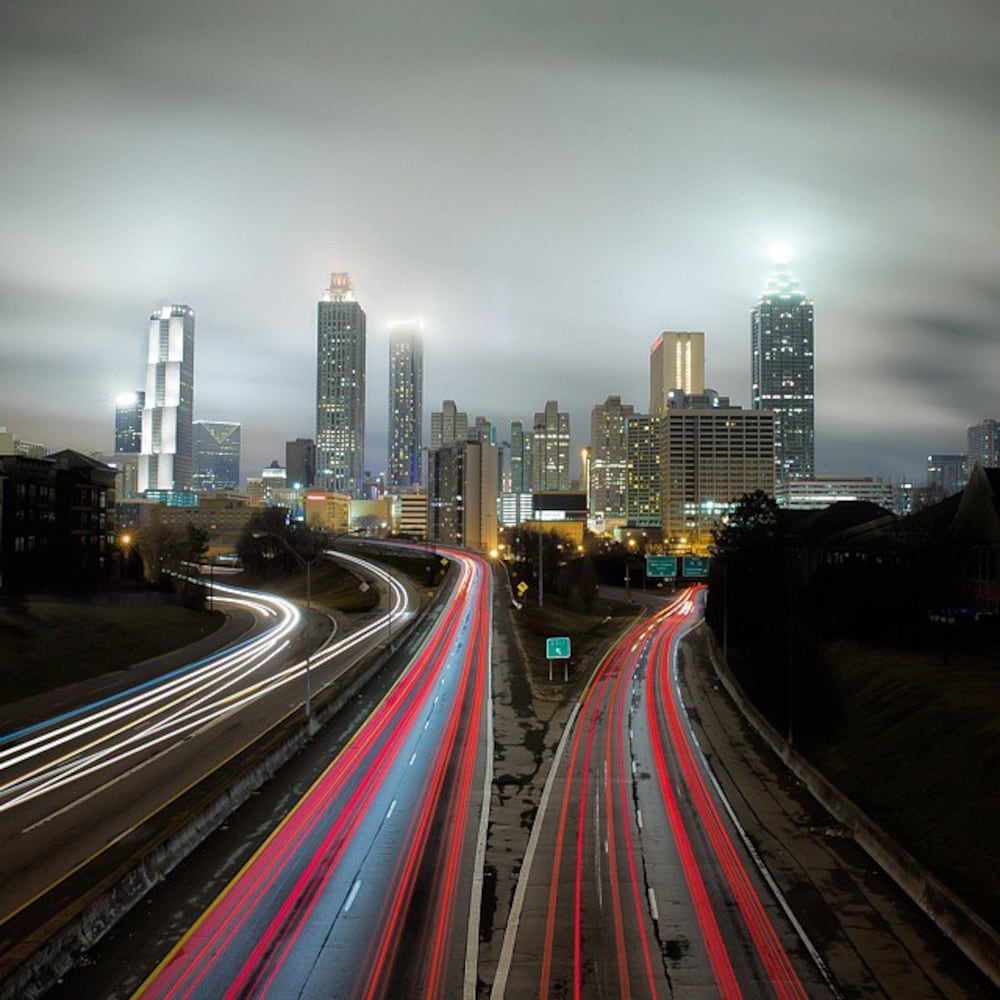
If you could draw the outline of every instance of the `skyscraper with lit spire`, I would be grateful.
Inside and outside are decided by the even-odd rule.
[[[751,313],[752,343],[751,373],[752,377],[751,404],[753,409],[773,411],[775,415],[775,462],[778,481],[815,478],[814,388],[814,306],[801,289],[785,261],[778,264]]]
[[[330,284],[318,304],[317,331],[317,370],[316,483],[328,490],[360,496],[364,486],[366,315],[356,300],[349,274],[332,273]]]

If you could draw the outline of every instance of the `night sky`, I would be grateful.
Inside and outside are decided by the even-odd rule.
[[[744,406],[749,402],[750,310],[769,273],[768,248],[779,239],[795,248],[794,270],[816,306],[817,472],[922,478],[926,453],[963,451],[966,425],[1000,410],[1000,5],[984,2],[588,2],[513,0],[323,2],[82,0],[17,4],[4,0],[0,20],[0,422],[23,438],[86,451],[112,449],[114,395],[141,386],[148,313],[162,303],[187,303],[197,311],[195,417],[243,422],[244,476],[283,454],[284,440],[314,434],[316,302],[333,271],[349,271],[368,318],[368,467],[380,471],[385,463],[388,322],[417,315],[426,320],[425,419],[446,397],[506,428],[556,399],[571,412],[574,450],[588,443],[590,409],[609,394],[648,407],[648,347],[661,329],[705,329],[708,384]]]

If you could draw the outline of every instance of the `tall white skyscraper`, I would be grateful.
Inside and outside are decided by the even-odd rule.
[[[423,405],[423,325],[419,319],[390,323],[389,356],[389,414],[387,487],[391,490],[405,489],[419,484],[421,480],[421,460]]]
[[[138,477],[139,493],[149,490],[177,491],[191,489],[193,442],[192,424],[193,412],[194,348],[195,313],[188,305],[167,305],[153,312],[150,317],[145,390]]]
[[[332,273],[330,285],[318,304],[317,335],[317,367],[316,482],[325,489],[360,497],[364,485],[366,322],[365,314],[355,298],[353,286],[347,273]]]
[[[752,340],[752,378],[751,405],[753,409],[775,412],[775,460],[778,481],[813,478],[815,473],[814,390],[814,317],[813,306],[786,265],[780,263],[751,312]]]

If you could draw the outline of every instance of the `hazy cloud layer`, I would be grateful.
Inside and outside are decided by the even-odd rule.
[[[385,453],[387,322],[422,314],[428,326],[425,398],[429,409],[447,397],[506,426],[556,398],[571,411],[575,448],[586,443],[590,408],[612,393],[646,407],[648,345],[663,327],[707,330],[709,383],[745,405],[749,380],[749,310],[768,273],[767,244],[784,237],[798,248],[796,271],[817,305],[819,471],[919,476],[926,452],[962,450],[966,423],[1000,412],[998,330],[1000,238],[1000,14],[993,3],[715,3],[443,2],[142,3],[95,1],[7,6],[0,16],[0,212],[0,422],[33,439],[90,450],[110,447],[114,393],[141,385],[146,316],[160,302],[187,302],[197,310],[196,415],[243,420],[247,472],[282,454],[284,440],[313,432],[316,301],[332,270],[349,270],[369,319],[369,466],[380,469]]]

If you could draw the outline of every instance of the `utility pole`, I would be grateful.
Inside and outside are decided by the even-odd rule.
[[[543,562],[543,534],[540,528],[538,531],[538,606],[543,608],[544,602],[544,585]]]

